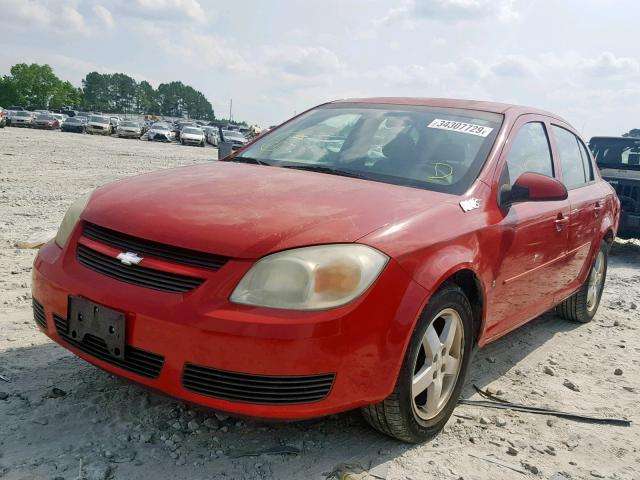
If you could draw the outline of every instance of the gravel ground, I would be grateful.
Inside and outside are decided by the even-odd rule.
[[[13,479],[209,479],[317,479],[328,478],[451,479],[486,479],[541,478],[558,480],[603,478],[640,479],[640,428],[591,424],[544,416],[460,405],[444,430],[435,440],[420,446],[402,445],[369,430],[357,411],[311,421],[274,424],[229,417],[151,393],[97,369],[57,346],[36,330],[31,314],[30,275],[35,250],[15,248],[18,241],[55,230],[68,204],[84,192],[115,179],[152,170],[215,160],[216,150],[129,140],[8,128],[0,131],[0,478]],[[638,330],[640,295],[640,241],[630,240],[614,244],[604,297],[595,321],[587,325],[570,324],[549,313],[477,353],[462,397],[477,398],[471,385],[489,388],[502,398],[521,403],[636,420],[640,395],[640,341]]]

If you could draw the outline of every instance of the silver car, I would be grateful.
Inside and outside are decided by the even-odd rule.
[[[108,117],[93,115],[89,117],[86,128],[86,132],[90,134],[110,135],[111,131],[110,119]]]
[[[119,124],[116,131],[117,136],[123,138],[140,138],[142,135],[142,130],[140,124],[137,122],[124,120]]]
[[[30,128],[32,126],[32,122],[34,117],[33,113],[28,111],[16,111],[11,119],[11,125],[17,127],[26,127]]]

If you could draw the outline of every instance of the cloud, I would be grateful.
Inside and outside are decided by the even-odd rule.
[[[101,22],[103,26],[109,29],[113,28],[114,24],[114,20],[112,14],[108,9],[101,5],[96,5],[93,7],[93,11],[96,16]]]
[[[13,30],[33,31],[34,28],[42,29],[49,27],[60,32],[86,32],[86,27],[85,20],[82,14],[71,4],[60,7],[57,2],[49,0],[23,0],[19,1],[11,0],[0,0],[0,23]]]
[[[594,59],[584,59],[580,65],[583,70],[586,74],[598,77],[625,76],[636,74],[640,71],[640,64],[636,59],[628,57],[617,57],[610,52],[604,52]]]
[[[496,75],[504,77],[527,78],[535,78],[537,75],[537,71],[538,67],[537,63],[523,56],[511,55],[507,55],[500,58],[494,63],[490,67],[492,73]]]
[[[460,21],[475,21],[488,18],[496,18],[502,22],[507,22],[518,18],[519,16],[514,6],[514,0],[406,0],[401,6],[389,10],[385,16],[377,20],[377,24],[387,24],[401,23],[414,28],[417,21],[453,22]]]
[[[131,15],[171,22],[182,21],[187,20],[201,23],[205,21],[207,16],[202,6],[198,0],[120,0],[118,3],[118,9],[119,15]]]
[[[335,73],[343,68],[343,65],[336,54],[332,51],[324,47],[279,46],[266,48],[266,55],[265,65],[274,71],[289,75],[301,77],[307,77],[325,74]]]

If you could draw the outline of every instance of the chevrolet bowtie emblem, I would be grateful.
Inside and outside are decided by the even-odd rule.
[[[115,257],[125,265],[136,265],[140,263],[144,258],[139,256],[135,253],[131,252],[122,252]]]

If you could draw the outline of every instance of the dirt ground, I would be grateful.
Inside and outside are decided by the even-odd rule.
[[[152,170],[215,160],[216,150],[83,135],[6,128],[0,131],[0,478],[7,479],[215,479],[310,479],[339,478],[349,471],[345,478],[424,479],[640,479],[640,471],[640,337],[640,241],[617,241],[613,248],[603,302],[591,325],[570,324],[549,313],[477,353],[462,397],[478,399],[471,385],[489,388],[508,401],[633,420],[632,427],[600,425],[538,415],[460,405],[438,438],[421,446],[402,445],[371,430],[356,411],[311,421],[274,424],[230,417],[201,409],[149,392],[97,369],[56,345],[37,330],[32,318],[30,288],[31,265],[37,250],[15,248],[18,241],[56,229],[68,204],[80,195],[111,180]]]

